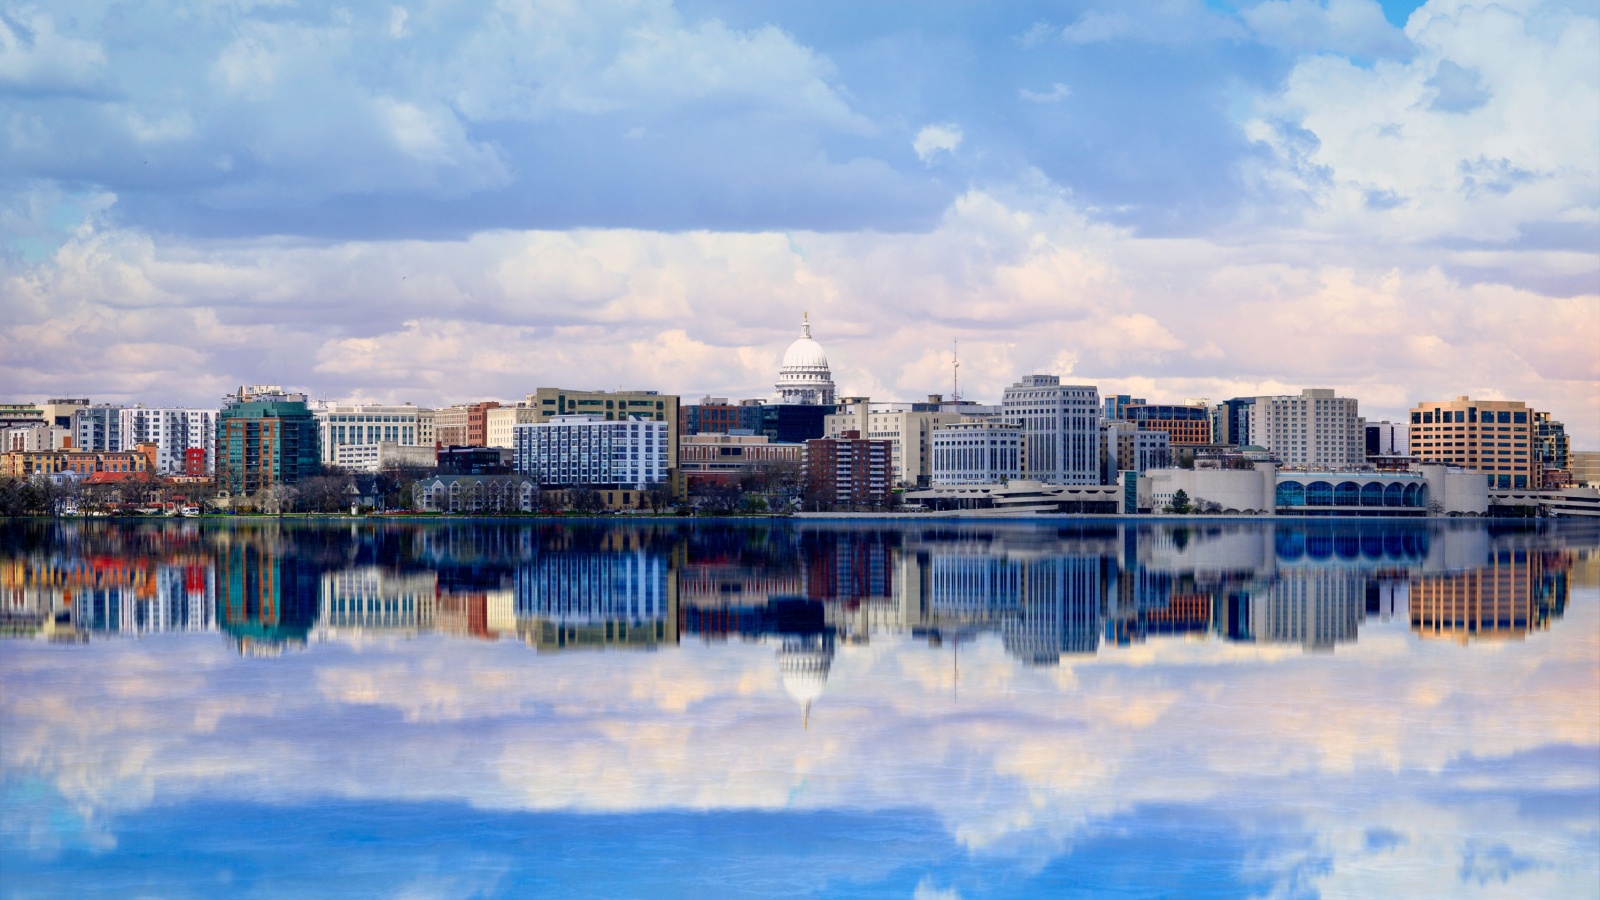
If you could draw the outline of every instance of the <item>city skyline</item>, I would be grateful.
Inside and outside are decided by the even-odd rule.
[[[993,400],[1021,374],[1046,373],[1160,401],[1281,394],[1316,385],[1360,400],[1367,418],[1397,420],[1423,397],[1524,398],[1563,417],[1578,447],[1600,444],[1595,186],[1600,182],[1600,79],[1591,66],[1600,20],[1560,3],[1166,3],[1132,16],[1114,3],[992,9],[934,6],[864,17],[709,2],[510,13],[468,4],[448,13],[358,2],[337,13],[153,9],[138,30],[84,1],[7,18],[4,90],[31,127],[5,137],[0,348],[5,396],[208,406],[235,385],[274,382],[341,400],[438,406],[474,397],[517,397],[538,384],[659,389],[684,396],[770,397],[772,372],[807,310],[843,394],[907,399],[949,389],[952,342],[960,339],[963,395]]]

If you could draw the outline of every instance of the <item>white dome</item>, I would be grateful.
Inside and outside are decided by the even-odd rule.
[[[822,649],[785,649],[779,651],[779,663],[782,682],[786,692],[798,703],[806,705],[817,699],[824,691],[831,666],[831,656]]]
[[[785,353],[776,385],[779,403],[822,405],[834,404],[836,393],[827,358],[822,348],[811,336],[808,318],[803,319],[801,336],[790,345]]]
[[[814,369],[827,369],[828,363],[823,348],[814,340],[808,337],[801,337],[793,342],[784,354],[782,368],[788,370],[801,368]]]
[[[833,656],[832,641],[822,635],[799,636],[784,636],[777,655],[783,686],[790,697],[802,707],[803,726],[808,726],[810,708],[813,702],[820,697],[826,686]]]

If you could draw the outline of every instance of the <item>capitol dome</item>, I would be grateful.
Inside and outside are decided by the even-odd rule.
[[[813,405],[832,404],[836,402],[836,391],[827,359],[822,347],[811,336],[807,315],[803,319],[801,335],[786,349],[776,386],[779,403]]]
[[[803,720],[808,724],[810,706],[822,694],[827,682],[833,656],[832,642],[819,635],[801,636],[784,636],[777,655],[783,686],[790,697],[803,708]]]

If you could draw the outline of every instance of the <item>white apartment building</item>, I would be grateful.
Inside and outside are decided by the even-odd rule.
[[[1358,401],[1353,398],[1336,397],[1331,389],[1304,389],[1300,395],[1264,396],[1256,397],[1250,421],[1251,443],[1270,451],[1283,467],[1310,468],[1359,466],[1365,462],[1365,423],[1358,413]]]
[[[343,444],[336,449],[334,463],[341,468],[354,472],[377,473],[391,467],[411,467],[432,468],[436,463],[436,451],[433,445],[407,445],[394,442],[380,442],[376,444]]]
[[[1001,422],[975,420],[938,425],[931,433],[932,485],[979,484],[998,484],[1021,478],[1023,437],[1021,427]]]
[[[1027,375],[1004,391],[1002,405],[1006,421],[1021,427],[1024,441],[1023,473],[1026,478],[1052,484],[1100,484],[1101,406],[1097,387],[1090,385],[1062,385],[1057,375]]]
[[[119,450],[132,450],[142,443],[156,443],[156,471],[162,475],[182,474],[186,472],[187,451],[196,450],[204,452],[203,474],[213,474],[215,470],[215,454],[218,410],[179,408],[149,408],[138,405],[119,409]]]
[[[409,403],[401,405],[338,405],[325,401],[319,401],[311,405],[318,421],[321,458],[325,464],[339,464],[341,447],[351,446],[374,447],[385,442],[411,446],[432,446],[431,435],[425,435],[422,420],[425,414],[431,430],[432,410],[423,410]]]
[[[667,423],[635,418],[608,421],[602,414],[557,415],[548,421],[514,426],[513,468],[542,485],[561,487],[578,486],[629,486],[642,490],[651,485],[666,482],[669,477],[669,432]]]
[[[540,420],[539,407],[521,401],[513,406],[499,407],[487,410],[485,414],[486,446],[510,449],[514,447],[514,426],[524,424],[534,423]]]

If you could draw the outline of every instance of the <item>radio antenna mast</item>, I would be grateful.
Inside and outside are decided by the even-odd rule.
[[[953,342],[952,375],[952,402],[959,401],[960,397],[959,392],[959,342],[956,338]]]

